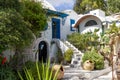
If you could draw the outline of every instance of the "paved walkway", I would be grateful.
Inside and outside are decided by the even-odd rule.
[[[111,67],[106,68],[108,69],[99,70],[89,71],[83,70],[80,68],[71,68],[68,66],[64,66],[65,71],[64,76],[65,77],[61,80],[112,80],[112,73],[111,69],[112,71]],[[117,80],[116,71],[114,71],[114,80]]]
[[[112,76],[112,70],[111,72],[107,73],[109,74],[103,75],[95,79],[92,80],[113,80]],[[114,74],[114,80],[118,80],[117,79],[116,71],[113,72]]]

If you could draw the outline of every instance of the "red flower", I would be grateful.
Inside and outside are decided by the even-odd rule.
[[[7,61],[7,58],[5,56],[2,61],[2,65],[3,64]]]

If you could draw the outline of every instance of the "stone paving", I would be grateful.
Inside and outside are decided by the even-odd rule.
[[[105,69],[101,70],[97,70],[91,71],[83,70],[80,68],[71,68],[68,66],[64,66],[65,72],[64,70],[65,74],[64,72],[64,78],[61,80],[112,80],[112,72],[111,69],[112,71],[111,67],[109,67]],[[117,80],[115,70],[114,72],[114,80]]]

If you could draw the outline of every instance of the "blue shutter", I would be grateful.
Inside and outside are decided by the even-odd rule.
[[[73,27],[72,26],[74,23],[75,25],[75,20],[71,19],[70,20],[70,31],[75,31]]]

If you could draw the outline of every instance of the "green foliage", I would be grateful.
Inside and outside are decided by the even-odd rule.
[[[6,66],[0,66],[0,80],[18,80],[18,75],[16,75],[12,68],[8,66],[4,65]]]
[[[109,37],[108,35],[103,35],[101,38],[101,39],[100,43],[104,45],[109,43],[110,38]]]
[[[4,57],[0,56],[0,65],[1,65],[3,58]]]
[[[39,34],[40,31],[43,30],[44,26],[46,23],[46,19],[44,10],[42,8],[41,4],[36,2],[32,0],[0,0],[0,44],[3,44],[1,45],[0,46],[0,50],[5,50],[9,48],[13,48],[19,51],[22,49],[23,49],[30,44],[31,44],[31,43],[33,39],[33,35],[36,34],[36,35]]]
[[[22,2],[24,6],[24,8],[21,14],[24,18],[24,20],[30,24],[29,28],[34,34],[38,36],[41,30],[43,30],[46,24],[46,17],[45,13],[46,15],[44,8],[43,10],[42,6],[40,2],[37,2],[29,0],[23,0]]]
[[[104,68],[104,60],[103,56],[99,55],[101,54],[98,54],[96,50],[92,49],[91,51],[87,51],[84,55],[82,59],[83,63],[87,60],[89,60],[94,61],[95,65],[95,69],[99,70]]]
[[[86,11],[83,12],[83,8],[80,8],[80,3],[83,1],[81,0],[76,0],[73,10],[74,9],[78,14],[83,13]]]
[[[97,30],[93,31],[95,32],[88,32],[84,34],[76,33],[74,33],[70,35],[67,36],[69,37],[67,37],[69,42],[71,43],[80,50],[86,51],[87,49],[93,47],[97,48],[97,47],[99,44],[99,36],[95,33],[97,33]]]
[[[57,56],[56,55],[58,63],[60,63],[60,64],[64,61],[64,57],[61,50],[59,49],[56,54]]]
[[[71,62],[72,57],[73,53],[74,52],[70,49],[68,49],[64,54],[64,60],[68,62]]]
[[[74,10],[78,13],[80,14],[81,13],[85,13],[91,10],[98,9],[106,10],[107,6],[106,8],[106,4],[104,0],[76,0],[76,2],[74,6]]]
[[[117,13],[120,11],[120,7],[119,3],[120,5],[120,0],[76,0],[76,2],[74,6],[74,9],[78,14],[87,12],[91,10],[98,9],[100,9],[106,12],[107,15]]]
[[[0,10],[10,9],[17,10],[15,11],[20,12],[22,8],[22,4],[21,4],[20,0],[0,0]]]
[[[24,56],[24,54],[16,54],[12,57],[10,57],[9,64],[9,66],[13,68],[13,70],[18,71],[16,70],[21,70],[23,67],[24,62],[23,64]]]
[[[28,26],[25,21],[24,21],[22,16],[17,12],[14,10],[7,9],[9,10],[0,11],[0,21],[1,19],[0,26],[0,44],[3,44],[0,46],[0,50],[2,48],[8,48],[12,47],[16,48],[20,48],[20,49],[24,47],[25,46],[30,44],[32,37],[33,39],[32,33],[29,29],[28,27],[27,29]]]
[[[22,75],[19,71],[18,74],[21,80],[57,80],[57,76],[59,69],[58,70],[53,77],[53,68],[50,69],[50,61],[48,61],[45,65],[44,63],[32,62],[30,61],[26,63],[26,67],[24,69],[24,74]]]
[[[107,29],[105,33],[108,34],[112,34],[113,33],[117,35],[119,33],[120,29],[120,27],[117,27],[115,23],[113,23],[108,30]]]
[[[106,4],[107,2],[107,12],[106,10],[107,14],[111,14],[118,13],[120,11],[120,7],[119,3],[120,5],[120,0],[107,0]]]

